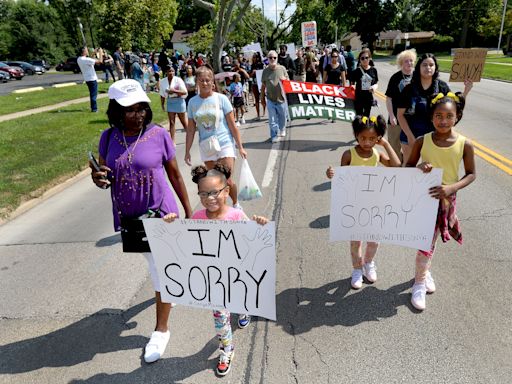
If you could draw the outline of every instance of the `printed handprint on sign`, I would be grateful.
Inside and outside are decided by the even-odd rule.
[[[169,231],[169,224],[161,223],[153,229],[153,237],[163,242],[170,250],[172,254],[176,261],[180,261],[180,257],[185,257],[185,254],[179,245],[178,241],[182,234],[180,231],[173,233]],[[169,243],[169,238],[173,239]]]
[[[357,195],[357,188],[353,187],[357,185],[358,180],[359,176],[357,174],[353,174],[349,171],[346,171],[344,175],[337,176],[337,180],[339,181],[339,185],[341,189],[344,193],[344,202],[348,203],[352,203],[356,201]]]
[[[245,257],[243,258],[242,263],[246,268],[250,264],[253,271],[255,264],[257,255],[266,248],[271,247],[274,245],[271,241],[272,237],[268,230],[264,229],[264,227],[259,227],[255,233],[252,239],[251,239],[244,235],[242,236],[247,246],[248,251]]]
[[[426,197],[430,198],[429,193],[429,188],[436,186],[439,183],[436,175],[431,173],[420,173],[411,177],[411,188],[406,201],[402,204],[402,208],[406,211],[409,211],[418,204],[420,200],[424,199]]]

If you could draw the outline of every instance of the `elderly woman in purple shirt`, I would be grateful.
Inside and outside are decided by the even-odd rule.
[[[92,179],[99,188],[111,188],[115,231],[121,230],[121,218],[133,218],[141,216],[150,210],[160,212],[162,217],[169,213],[179,214],[179,209],[167,180],[168,177],[184,209],[186,218],[191,217],[192,213],[186,188],[176,160],[175,146],[165,129],[151,122],[152,112],[149,106],[150,100],[137,81],[130,79],[125,79],[116,82],[110,87],[108,93],[110,101],[107,113],[110,127],[102,133],[99,144],[99,162],[101,171],[92,170]],[[162,303],[160,295],[160,286],[152,253],[143,253],[147,260],[156,298],[156,327],[145,349],[144,359],[148,364],[158,360],[164,352],[170,336],[168,325],[171,303]]]

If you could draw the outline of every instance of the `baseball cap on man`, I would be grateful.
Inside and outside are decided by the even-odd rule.
[[[142,102],[150,103],[151,101],[140,85],[136,80],[130,79],[124,79],[114,82],[109,88],[108,93],[109,99],[115,99],[121,106],[126,107]]]

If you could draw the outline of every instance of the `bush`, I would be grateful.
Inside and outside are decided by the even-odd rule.
[[[411,44],[408,48],[415,48],[418,54],[436,52],[445,52],[449,53],[454,46],[454,40],[452,36],[435,35],[432,40],[428,42],[422,43]],[[393,56],[401,52],[405,49],[405,44],[396,44],[393,51]]]

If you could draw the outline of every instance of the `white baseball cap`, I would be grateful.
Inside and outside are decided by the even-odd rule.
[[[123,79],[118,81],[117,81],[110,86],[108,92],[109,99],[115,99],[121,106],[126,107],[142,102],[150,103],[151,101],[140,85],[140,83],[135,80],[131,79]]]

